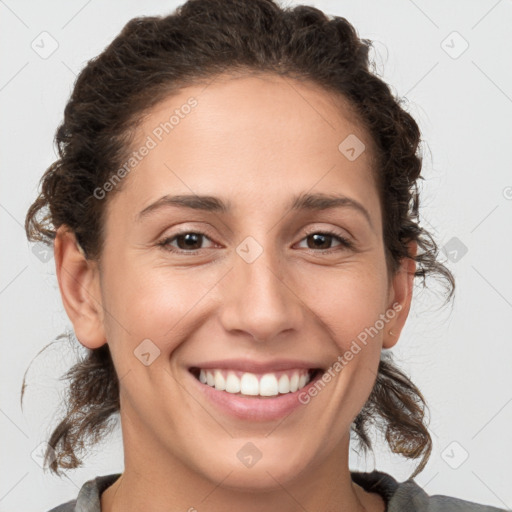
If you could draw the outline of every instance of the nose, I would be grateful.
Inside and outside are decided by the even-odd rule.
[[[289,276],[281,261],[269,250],[265,249],[257,259],[250,263],[245,260],[235,252],[234,266],[228,275],[229,281],[224,289],[225,293],[222,301],[221,322],[226,331],[233,333],[246,333],[254,340],[262,342],[272,340],[282,333],[301,329],[304,307],[302,300],[294,289],[293,282],[285,280],[285,276]]]

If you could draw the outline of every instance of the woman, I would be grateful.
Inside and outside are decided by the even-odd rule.
[[[395,346],[410,310],[414,279],[437,274],[447,282],[447,300],[453,292],[453,276],[437,259],[437,245],[418,222],[417,182],[421,171],[418,125],[392,95],[387,85],[368,70],[369,41],[361,40],[345,18],[327,18],[320,10],[304,6],[284,10],[270,0],[190,0],[171,16],[133,19],[101,55],[89,63],[79,76],[57,135],[60,158],[44,174],[41,193],[26,216],[28,238],[53,243],[61,297],[79,342],[88,349],[87,357],[69,372],[68,413],[51,435],[47,459],[53,472],[79,466],[77,451],[109,430],[111,417],[120,412],[126,468],[122,474],[104,475],[85,483],[76,499],[52,509],[59,512],[78,510],[110,512],[144,510],[345,511],[500,510],[445,496],[430,496],[411,479],[401,484],[384,472],[352,472],[347,465],[352,432],[364,448],[371,448],[369,426],[376,422],[394,452],[420,461],[413,477],[427,464],[432,444],[424,418],[426,404],[419,390],[392,362],[386,350]]]

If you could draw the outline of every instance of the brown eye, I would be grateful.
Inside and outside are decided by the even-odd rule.
[[[308,243],[308,247],[314,249],[329,249],[331,244],[333,240],[333,236],[327,234],[317,233],[308,236],[307,238],[312,244]]]
[[[191,252],[199,250],[203,248],[202,245],[203,239],[210,240],[205,234],[196,232],[185,232],[169,237],[168,237],[157,244],[170,252]],[[176,245],[172,244],[176,243]]]
[[[189,233],[182,235],[178,235],[176,238],[178,248],[186,250],[191,248],[192,250],[200,248],[202,240],[202,235],[197,233]]]
[[[328,231],[326,232],[316,232],[308,233],[303,240],[307,240],[307,248],[320,251],[326,251],[334,248],[332,245],[333,241],[337,241],[337,246],[343,248],[352,248],[352,243],[344,237],[337,233]]]

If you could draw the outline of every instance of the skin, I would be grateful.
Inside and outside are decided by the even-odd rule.
[[[378,494],[366,492],[351,480],[348,464],[350,426],[368,398],[375,381],[381,350],[395,345],[410,309],[415,261],[405,258],[396,274],[388,275],[382,235],[382,212],[372,172],[372,142],[345,101],[312,84],[263,74],[247,76],[218,76],[211,85],[188,87],[154,107],[138,128],[134,148],[193,95],[199,103],[123,180],[121,191],[107,198],[106,241],[100,263],[86,260],[78,250],[72,233],[60,227],[55,242],[55,259],[62,300],[80,343],[92,350],[108,342],[120,382],[121,417],[125,462],[124,475],[101,495],[102,510],[108,512],[144,510],[257,511],[315,510],[384,512],[384,502]],[[229,358],[265,360],[294,357],[327,368],[348,349],[356,336],[396,303],[402,308],[310,403],[300,407],[282,421],[255,422],[227,417],[191,386],[188,367],[200,361]],[[233,204],[228,214],[168,206],[137,223],[136,214],[165,194],[213,195]],[[360,202],[369,213],[369,221],[356,209],[345,207],[321,211],[291,212],[286,206],[293,195],[335,191]],[[204,233],[193,250],[179,255],[156,244],[182,230]],[[350,162],[337,147],[351,133],[366,144],[366,151]],[[252,236],[264,250],[254,262],[248,264],[235,250],[247,236]],[[147,367],[133,353],[143,339],[151,339],[161,354]],[[256,445],[263,457],[250,469],[241,464],[236,452],[249,441]],[[354,242],[354,248],[345,248],[336,238],[316,243],[306,230],[319,234],[330,228]],[[175,239],[170,248],[187,251],[186,244]]]

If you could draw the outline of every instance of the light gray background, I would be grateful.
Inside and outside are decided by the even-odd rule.
[[[454,306],[441,309],[436,293],[418,291],[417,301],[394,353],[428,399],[434,448],[428,467],[415,479],[429,494],[443,494],[511,509],[512,340],[510,322],[512,315],[512,177],[511,166],[512,70],[510,65],[512,50],[512,1],[486,1],[336,1],[303,2],[344,17],[356,26],[361,36],[375,40],[377,69],[400,96],[407,96],[407,109],[416,117],[426,141],[422,220],[433,231],[442,247],[450,242],[449,264],[456,276],[458,288]],[[52,140],[76,75],[88,59],[97,55],[133,16],[170,13],[180,2],[155,0],[139,1],[64,0],[48,2],[0,0],[1,66],[0,70],[1,148],[0,223],[2,242],[0,273],[1,354],[0,413],[0,511],[41,512],[74,497],[85,480],[101,474],[122,471],[122,447],[119,432],[97,447],[80,470],[72,471],[63,480],[43,472],[31,455],[57,422],[59,399],[64,389],[58,378],[70,365],[74,354],[57,343],[35,360],[27,375],[28,386],[23,412],[20,407],[20,390],[23,374],[38,351],[71,325],[62,307],[52,258],[44,264],[32,251],[23,231],[25,212],[35,198],[39,178],[56,157]],[[366,460],[351,452],[351,469],[388,471],[399,480],[407,479],[414,465],[380,447]],[[51,50],[51,39],[39,35],[46,30],[59,45],[53,54],[44,59],[31,48],[32,42]]]

